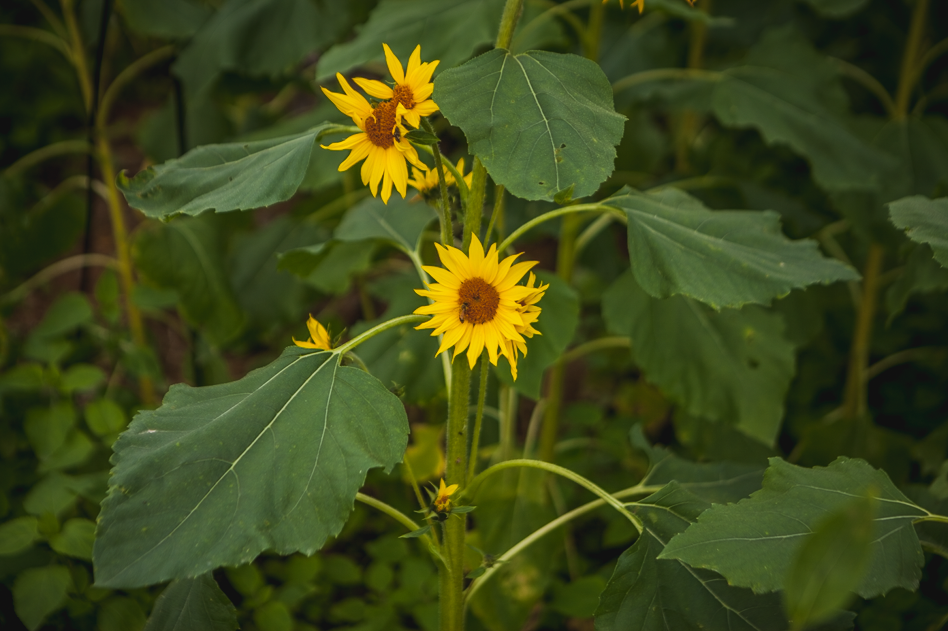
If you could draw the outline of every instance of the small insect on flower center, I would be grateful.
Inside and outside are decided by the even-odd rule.
[[[412,109],[415,104],[413,92],[410,86],[398,84],[393,89],[392,103],[400,103],[408,110]]]
[[[459,297],[459,319],[463,322],[469,322],[473,324],[480,324],[492,321],[498,309],[500,296],[495,288],[481,278],[472,278],[464,281],[458,291]]]
[[[376,105],[371,116],[365,119],[365,131],[370,141],[375,145],[384,149],[392,147],[396,140],[395,134],[396,126],[396,113],[398,104],[394,101],[386,101]]]

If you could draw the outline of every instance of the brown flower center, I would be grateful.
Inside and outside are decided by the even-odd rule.
[[[413,92],[410,86],[398,84],[393,89],[393,94],[392,103],[401,103],[407,111],[413,108],[415,104]]]
[[[375,145],[384,149],[392,147],[395,141],[397,103],[394,101],[385,101],[376,105],[371,116],[367,117],[364,123],[365,127],[365,131],[370,141]]]
[[[464,281],[459,289],[459,319],[463,322],[469,322],[473,324],[480,324],[491,321],[496,314],[499,304],[499,295],[496,289],[481,278],[472,278]]]

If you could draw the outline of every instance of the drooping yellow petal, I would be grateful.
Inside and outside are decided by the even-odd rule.
[[[397,84],[403,84],[405,80],[404,72],[401,63],[391,50],[387,44],[383,43],[383,47],[388,68],[390,73]]]
[[[360,77],[354,77],[353,79],[355,83],[371,96],[380,99],[391,99],[393,95],[393,91],[391,87],[380,81],[367,79]]]

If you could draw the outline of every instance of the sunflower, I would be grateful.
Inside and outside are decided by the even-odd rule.
[[[450,511],[452,503],[450,496],[458,490],[459,486],[458,484],[453,484],[449,486],[446,486],[443,477],[440,481],[440,486],[433,502],[434,510],[439,513],[442,513]]]
[[[380,102],[373,108],[365,98],[351,87],[342,75],[337,74],[337,78],[342,86],[345,94],[334,93],[322,88],[327,97],[363,131],[337,143],[322,147],[331,150],[352,150],[339,167],[339,171],[345,171],[361,160],[365,160],[361,169],[362,184],[369,185],[374,196],[378,196],[378,185],[382,182],[382,199],[387,205],[393,184],[404,199],[407,193],[408,174],[406,160],[421,169],[427,168],[419,159],[416,149],[405,138],[406,130],[400,122],[406,111],[403,105],[394,101]]]
[[[525,287],[532,291],[528,296],[518,302],[518,310],[523,320],[523,326],[515,326],[516,331],[524,337],[531,338],[535,335],[543,335],[532,326],[537,320],[541,309],[535,304],[545,295],[545,291],[550,287],[546,283],[536,287],[536,275],[531,271]],[[517,367],[518,353],[527,356],[527,348],[524,341],[508,340],[505,343],[505,354],[510,364],[512,377],[515,381],[517,377]]]
[[[433,303],[416,309],[413,313],[432,316],[430,320],[419,325],[416,329],[433,329],[431,336],[444,335],[437,355],[454,345],[454,358],[466,349],[469,364],[472,369],[485,348],[491,363],[496,366],[499,355],[510,357],[511,342],[525,343],[523,336],[518,328],[526,332],[540,311],[535,305],[537,298],[527,307],[524,303],[534,298],[539,289],[516,285],[537,262],[514,262],[519,255],[509,256],[501,262],[494,244],[485,255],[482,244],[474,234],[468,255],[453,247],[435,244],[445,269],[431,266],[422,267],[438,282],[427,286],[427,290],[415,290],[418,294],[432,299]]]
[[[415,188],[423,195],[437,188],[439,184],[439,178],[437,169],[432,169],[424,172],[412,167],[413,178],[408,180],[408,184]],[[463,175],[464,169],[464,159],[462,158],[457,161],[456,170],[461,173],[466,186],[471,186],[473,172]],[[445,169],[445,181],[447,186],[451,186],[456,184],[455,178],[451,170]]]
[[[640,14],[644,11],[644,0],[633,0],[630,5],[630,7],[637,7]],[[623,0],[619,0],[620,4],[620,7],[624,9],[624,5]],[[686,0],[693,7],[695,0]],[[607,4],[608,0],[603,0],[603,4]]]
[[[298,341],[291,337],[295,345],[303,348],[323,350],[331,350],[332,348],[328,330],[310,314],[307,323],[307,327],[311,336],[305,341]]]
[[[388,68],[395,84],[392,88],[382,82],[358,77],[353,80],[367,93],[375,98],[393,101],[405,106],[405,120],[416,129],[420,124],[420,117],[432,114],[438,110],[438,106],[429,98],[433,91],[432,75],[439,61],[421,63],[421,45],[416,46],[409,60],[406,72],[400,62],[388,46],[383,43]]]

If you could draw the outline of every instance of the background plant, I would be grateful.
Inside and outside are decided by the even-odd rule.
[[[835,624],[866,629],[940,628],[948,614],[937,602],[945,586],[943,523],[911,523],[928,512],[945,515],[946,24],[942,3],[675,1],[645,2],[645,13],[599,2],[525,3],[510,52],[574,53],[595,61],[612,83],[614,108],[626,118],[615,162],[588,160],[569,178],[572,190],[520,159],[508,170],[491,163],[471,81],[507,54],[496,50],[460,66],[477,52],[489,51],[501,22],[504,1],[11,2],[0,8],[3,626],[127,629],[169,625],[188,589],[213,592],[222,628],[438,628],[437,573],[427,548],[358,502],[344,529],[315,556],[267,554],[202,578],[161,587],[92,588],[92,532],[105,491],[111,444],[137,410],[154,408],[170,383],[224,384],[277,357],[311,312],[350,338],[420,305],[415,265],[431,263],[435,210],[395,199],[386,207],[370,199],[354,173],[335,170],[342,157],[314,147],[339,124],[349,124],[321,97],[335,72],[383,73],[381,42],[405,58],[420,42],[427,59],[441,59],[434,97],[447,117],[432,119],[449,159],[479,156],[491,176],[484,189],[495,243],[516,235],[516,247],[550,271],[537,337],[515,383],[502,368],[489,373],[478,468],[523,457],[557,464],[596,482],[602,489],[626,489],[632,515],[657,525],[639,537],[630,519],[562,479],[511,465],[464,498],[475,506],[464,571],[484,571],[469,588],[468,626],[490,629],[583,626],[596,611],[598,628],[663,628],[644,602],[661,602],[671,629],[728,611],[702,608],[712,570],[769,597],[729,588],[717,595],[737,609],[764,598],[766,619],[750,621],[751,629],[798,625],[836,614]],[[374,337],[356,350],[380,384],[405,402],[412,431],[407,456],[416,480],[438,479],[447,402],[436,343],[404,324]],[[760,524],[761,507],[796,509],[814,498],[794,495],[804,483],[853,495],[849,503],[823,505],[805,545],[782,551],[769,546],[721,558],[701,547],[738,523]],[[169,182],[213,156],[227,162],[253,146],[256,166],[225,166],[217,183],[199,182],[184,199],[146,195],[148,178],[133,175],[152,162]],[[369,473],[362,499],[381,498],[405,515],[418,507],[406,467]],[[905,544],[900,564],[873,567],[873,529],[897,523],[889,542],[917,533],[926,555]],[[846,553],[848,573],[821,566],[829,549]],[[759,486],[768,455],[802,467],[771,463],[763,491],[737,505]],[[828,576],[823,601],[805,590],[815,576]],[[275,177],[259,165],[278,155],[288,167]],[[694,261],[668,248],[669,239],[695,254]],[[556,220],[532,223],[545,212],[562,208]]]

